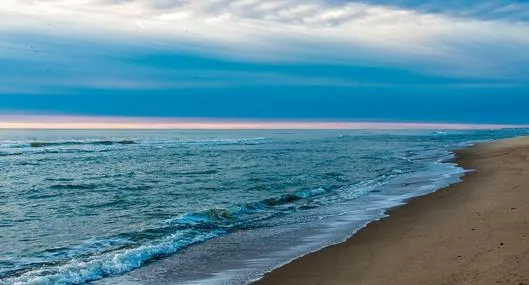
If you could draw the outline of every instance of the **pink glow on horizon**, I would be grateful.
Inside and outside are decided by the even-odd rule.
[[[310,121],[266,121],[198,119],[160,118],[143,118],[135,117],[131,118],[117,117],[60,116],[35,115],[0,115],[0,128],[5,129],[382,129],[394,130],[397,129],[494,129],[516,127],[526,127],[528,126],[510,125],[478,124],[456,124],[434,123],[411,123],[389,122],[332,122]]]

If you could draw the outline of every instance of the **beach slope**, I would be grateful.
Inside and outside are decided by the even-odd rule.
[[[422,197],[411,200],[408,204],[391,211],[389,217],[370,224],[347,241],[307,255],[271,272],[254,284],[276,285],[317,284],[377,284],[529,284],[529,138],[517,138],[481,144],[458,152],[457,163],[467,169],[476,169],[465,176],[463,182]]]

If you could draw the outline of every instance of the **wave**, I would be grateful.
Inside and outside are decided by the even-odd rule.
[[[93,184],[55,184],[57,185],[53,185],[49,186],[50,189],[59,190],[87,190],[96,189],[97,187],[97,185]]]
[[[235,145],[239,144],[246,145],[261,144],[268,139],[265,137],[257,137],[251,138],[245,138],[223,139],[200,139],[178,140],[156,141],[150,141],[149,143],[157,145],[216,145]]]
[[[181,175],[207,175],[216,174],[220,172],[219,170],[211,169],[210,170],[206,170],[188,171],[184,171],[176,173],[176,174]]]
[[[120,140],[116,141],[108,140],[102,140],[100,141],[72,141],[50,142],[31,142],[30,141],[29,146],[34,148],[47,147],[59,146],[78,145],[112,145],[117,144],[124,145],[135,144],[136,142],[132,140]]]
[[[4,152],[0,152],[0,157],[4,157],[5,155],[5,157],[10,156],[18,156],[23,154],[19,152],[10,152],[12,153]]]
[[[311,198],[319,197],[332,192],[330,189],[319,188],[299,191],[293,193],[269,198],[258,201],[232,205],[231,207],[210,209],[198,212],[190,213],[184,215],[174,220],[166,221],[171,225],[182,225],[203,228],[221,228],[221,229],[246,227],[251,223],[266,219],[282,214],[287,214],[298,210],[310,208],[314,202]]]
[[[381,178],[371,182],[364,182],[354,186],[331,189],[320,188],[303,190],[258,201],[238,204],[225,208],[216,208],[195,212],[191,212],[141,231],[120,234],[110,237],[108,241],[91,242],[88,250],[81,246],[76,248],[51,250],[42,253],[39,262],[34,262],[13,272],[4,272],[0,275],[9,276],[5,280],[10,284],[55,284],[59,282],[63,284],[82,284],[111,276],[120,275],[139,267],[151,260],[167,256],[175,253],[194,244],[206,241],[235,230],[268,226],[258,223],[271,218],[324,205],[326,199],[332,200],[332,196],[346,198],[357,197],[366,191],[372,191],[374,186],[380,183]],[[357,195],[345,195],[346,192],[356,192]]]
[[[116,140],[76,140],[54,141],[43,141],[21,142],[10,141],[10,142],[5,141],[0,143],[0,148],[12,149],[29,148],[51,148],[55,151],[57,149],[53,147],[66,146],[100,146],[123,145],[129,145],[138,144],[154,146],[189,145],[205,146],[214,145],[230,145],[235,144],[250,145],[264,143],[262,142],[268,139],[264,137],[257,137],[251,138],[221,139],[201,139],[179,140],[161,140],[159,141],[155,140],[138,142],[130,139]]]
[[[167,256],[191,245],[211,239],[223,233],[216,231],[195,234],[191,231],[186,231],[171,235],[155,243],[140,246],[136,248],[128,249],[117,252],[105,253],[94,258],[82,259],[72,259],[65,263],[51,267],[35,267],[35,269],[24,273],[17,277],[8,279],[6,281],[13,284],[83,284],[101,279],[108,276],[113,276],[123,274],[141,266],[146,262],[150,260]]]

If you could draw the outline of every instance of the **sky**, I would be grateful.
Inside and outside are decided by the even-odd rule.
[[[266,0],[1,0],[0,8],[0,126],[52,125],[57,122],[91,120],[98,125],[117,120],[123,125],[141,122],[165,123],[264,122],[275,124],[291,122],[336,124],[347,123],[435,123],[439,125],[466,124],[529,124],[529,1],[513,0],[423,0]]]

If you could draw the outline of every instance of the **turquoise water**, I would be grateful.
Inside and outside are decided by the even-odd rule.
[[[291,259],[343,239],[368,222],[382,217],[386,209],[400,204],[407,198],[431,192],[458,180],[464,170],[448,162],[451,157],[449,150],[474,142],[527,134],[527,130],[460,131],[201,131],[20,131],[2,130],[0,137],[0,284],[81,284],[96,281],[102,284],[159,284],[171,282],[185,284],[242,284]]]

